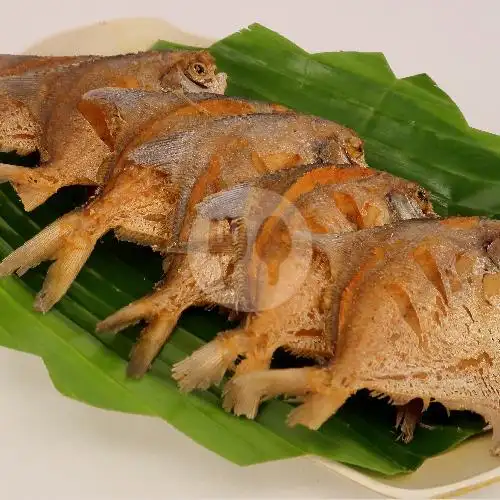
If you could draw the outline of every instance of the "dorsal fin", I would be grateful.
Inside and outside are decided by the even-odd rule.
[[[181,104],[181,98],[173,93],[150,92],[146,91],[115,88],[110,87],[88,91],[82,98],[78,105],[78,109],[94,128],[100,137],[112,149],[117,139],[124,129],[136,126],[139,122],[144,122],[156,114],[162,109],[167,110]]]
[[[128,158],[136,163],[144,166],[148,165],[150,166],[163,167],[168,170],[170,165],[174,165],[182,159],[187,157],[194,148],[193,140],[195,139],[198,131],[195,129],[173,133],[166,137],[150,141],[143,144],[131,151]]]
[[[195,104],[201,101],[212,99],[232,99],[220,95],[203,92],[197,93],[167,92],[156,92],[137,89],[126,89],[109,87],[89,91],[82,98],[78,106],[80,111],[96,130],[100,137],[108,146],[113,147],[119,137],[125,129],[129,130],[137,127],[159,114],[165,115],[179,106]]]
[[[64,66],[81,63],[90,59],[95,59],[102,56],[47,56],[25,55],[20,55],[0,54],[0,76],[8,76],[21,75],[30,72],[38,72],[49,71]]]
[[[204,126],[200,128],[196,120],[185,126],[182,130],[158,137],[142,144],[130,153],[129,159],[139,164],[162,167],[163,170],[168,170],[182,159],[190,158],[190,165],[200,158],[210,158],[209,151],[213,151],[216,146],[221,146],[221,141],[230,140],[234,144],[234,137],[252,136],[256,130],[261,131],[265,130],[278,136],[279,131],[275,128],[283,123],[287,124],[292,120],[296,120],[296,116],[285,113],[273,113],[272,106],[267,105],[267,112],[260,111],[243,115],[217,115]],[[183,181],[193,172],[189,171],[180,172]],[[231,99],[226,96],[222,99]],[[219,100],[222,96],[216,96]],[[197,96],[201,94],[192,94]],[[239,150],[243,149],[242,145]]]

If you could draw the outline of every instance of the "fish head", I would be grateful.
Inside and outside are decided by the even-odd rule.
[[[355,132],[349,129],[336,125],[335,133],[327,140],[321,149],[320,155],[321,161],[338,165],[348,165],[366,167],[368,166],[365,160],[364,149],[364,144],[361,138],[359,138]]]
[[[187,92],[207,92],[217,94],[224,94],[227,85],[226,81],[227,77],[226,73],[218,72],[214,58],[206,51],[180,52],[174,65],[169,67],[161,77],[160,84],[164,90],[175,88],[179,88]]]

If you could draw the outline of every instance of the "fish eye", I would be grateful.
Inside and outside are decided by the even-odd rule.
[[[419,199],[419,200],[427,202],[428,200],[428,198],[426,192],[422,189],[418,189],[417,192],[417,196]]]
[[[356,154],[356,156],[360,156],[363,152],[363,144],[362,140],[356,137],[350,137],[347,142],[348,142],[350,149],[351,154]]]
[[[198,63],[194,63],[192,66],[193,71],[198,75],[201,76],[205,75],[207,73],[207,69],[205,65],[201,63],[197,62]]]

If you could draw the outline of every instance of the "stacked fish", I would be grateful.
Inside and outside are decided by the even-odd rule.
[[[226,78],[206,51],[140,53],[109,57],[95,56],[62,57],[6,56],[0,57],[0,150],[26,154],[38,150],[41,160],[37,168],[0,164],[0,182],[11,182],[27,211],[33,210],[65,185],[95,186],[97,192],[85,204],[55,221],[0,262],[0,276],[20,275],[44,261],[53,261],[34,307],[46,313],[64,296],[102,236],[112,230],[119,239],[151,247],[163,256],[164,277],[150,295],[134,302],[98,324],[97,330],[115,333],[142,321],[146,324],[132,352],[127,373],[137,378],[146,373],[187,307],[222,307],[239,317],[240,327],[223,333],[173,367],[173,375],[182,390],[205,389],[232,374],[224,389],[224,408],[253,419],[262,400],[285,394],[301,402],[291,413],[287,422],[317,429],[359,389],[386,396],[399,407],[397,424],[406,442],[411,439],[422,412],[434,400],[451,409],[469,409],[482,415],[495,430],[500,428],[500,222],[470,217],[441,219],[435,215],[424,191],[413,183],[370,169],[365,161],[362,141],[353,131],[331,121],[294,112],[279,105],[224,96]],[[279,347],[313,362],[305,368],[270,369],[272,356]],[[493,451],[498,453],[500,444],[494,435]]]

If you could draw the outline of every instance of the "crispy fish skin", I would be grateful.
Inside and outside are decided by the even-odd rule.
[[[113,229],[119,238],[158,248],[165,246],[165,241],[170,241],[175,223],[175,212],[182,184],[172,182],[171,175],[153,166],[131,161],[130,157],[139,148],[144,148],[144,142],[159,135],[166,138],[175,132],[194,133],[199,127],[205,127],[218,116],[235,115],[256,112],[276,112],[275,105],[204,93],[191,94],[159,93],[134,90],[102,89],[90,92],[84,100],[88,106],[80,108],[97,129],[100,137],[109,139],[114,145],[122,148],[114,160],[110,173],[101,192],[82,208],[67,214],[53,223],[8,256],[0,264],[0,276],[10,275],[15,272],[20,275],[45,260],[54,260],[41,291],[35,300],[35,309],[47,312],[65,293],[87,260],[99,238]],[[172,168],[182,169],[191,158],[187,155],[184,162]]]
[[[29,72],[38,71],[48,71],[54,68],[76,64],[93,59],[101,58],[102,56],[93,55],[81,56],[50,56],[20,55],[0,54],[0,77],[18,75]]]
[[[0,182],[11,182],[17,191],[27,211],[33,210],[63,186],[78,184],[89,185],[100,185],[104,180],[112,152],[107,144],[102,142],[94,129],[78,110],[78,104],[82,96],[90,90],[105,87],[138,88],[155,91],[193,91],[223,93],[226,85],[224,74],[216,74],[214,59],[205,51],[185,52],[151,52],[84,59],[77,64],[57,64],[45,71],[33,71],[1,77],[0,84],[1,151],[14,150],[23,154],[39,149],[42,164],[36,169],[0,165]],[[28,61],[26,65],[37,65]]]
[[[40,149],[40,140],[42,133],[41,124],[38,123],[30,109],[22,104],[16,95],[10,96],[4,93],[0,98],[0,151],[5,152],[15,151],[22,156]],[[75,66],[83,62],[98,59],[100,56],[72,56],[50,57],[23,55],[0,55],[0,77],[19,76],[25,75],[28,79],[27,84],[30,92],[34,91],[33,86],[30,82],[42,78],[43,75],[64,67]],[[2,173],[5,178],[9,169],[5,166]],[[11,166],[10,171],[15,172],[15,168]]]
[[[364,165],[361,141],[352,132],[335,123],[310,116],[291,113],[256,113],[211,120],[206,126],[151,141],[131,151],[128,157],[130,161],[166,175],[172,184],[168,191],[172,196],[175,192],[175,203],[164,209],[169,226],[164,243],[166,249],[171,249],[179,240],[186,241],[196,214],[195,206],[202,199],[223,189],[275,171],[290,169],[299,164],[336,161],[345,165]],[[150,322],[133,351],[128,372],[132,376],[142,376],[168,338],[180,314],[191,305],[206,305],[210,302],[191,271],[191,265],[184,255],[167,258],[168,275],[151,295],[133,303],[98,324],[98,330],[116,332],[143,319]],[[218,273],[216,268],[205,265],[204,273]],[[206,277],[209,282],[216,280],[215,275]],[[230,265],[229,257],[223,265]],[[352,157],[348,150],[355,152]]]
[[[442,403],[448,410],[469,410],[480,414],[493,428],[493,454],[500,452],[499,436],[500,408],[498,371],[500,366],[500,345],[498,338],[500,319],[500,253],[500,221],[456,217],[444,220],[424,221],[410,221],[382,228],[359,231],[338,238],[324,237],[317,240],[329,257],[332,273],[335,277],[331,285],[343,289],[338,324],[338,339],[335,356],[328,367],[262,371],[246,374],[234,379],[226,385],[225,407],[239,414],[253,418],[262,399],[284,393],[305,397],[304,402],[289,415],[289,425],[301,424],[316,430],[340,408],[349,396],[362,389],[386,395],[399,406],[419,398],[423,401],[422,410],[433,400]]]
[[[246,226],[254,224],[255,215],[265,203],[267,194],[261,187],[278,189],[283,200],[261,226],[244,265],[246,271],[258,283],[248,284],[255,288],[256,311],[249,314],[238,329],[225,332],[174,366],[173,375],[182,390],[205,389],[220,382],[223,376],[240,355],[246,358],[237,365],[235,375],[268,368],[275,350],[281,346],[296,355],[310,357],[324,363],[333,356],[336,342],[336,328],[333,320],[338,313],[339,296],[332,288],[332,276],[328,259],[322,251],[314,250],[307,260],[302,252],[291,257],[289,245],[290,235],[305,230],[315,234],[335,235],[397,222],[407,215],[394,211],[392,200],[396,197],[405,198],[410,206],[414,203],[420,207],[413,216],[425,217],[434,215],[422,191],[416,184],[367,168],[340,168],[334,165],[319,165],[306,172],[301,166],[292,183],[283,182],[271,184],[265,178],[259,179],[257,197],[246,191],[241,195],[250,200],[243,216]],[[202,203],[201,211],[208,208],[220,218],[230,215],[236,200],[229,191],[220,198],[219,205],[209,199]],[[281,300],[289,288],[295,291],[287,300]],[[299,278],[304,262],[307,267],[306,274]],[[238,249],[233,246],[229,251],[236,255]],[[281,172],[281,179],[287,178],[287,172]],[[272,298],[278,298],[274,307]]]

